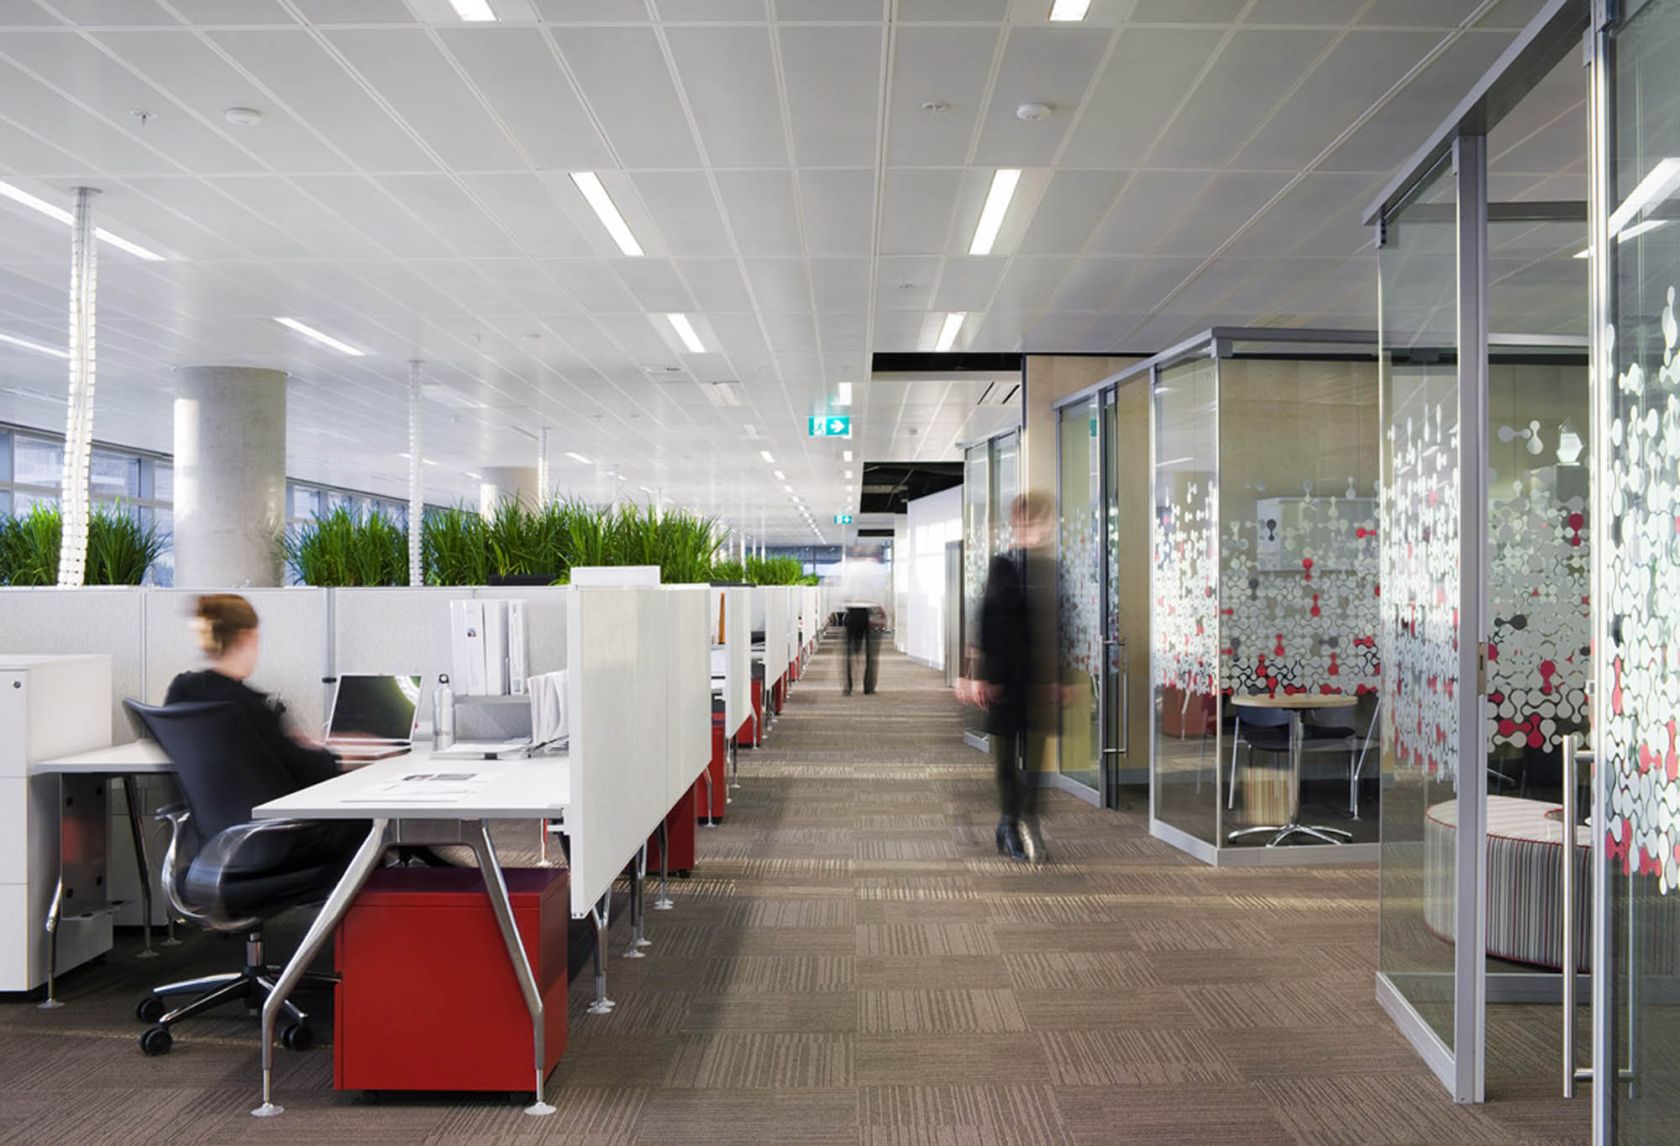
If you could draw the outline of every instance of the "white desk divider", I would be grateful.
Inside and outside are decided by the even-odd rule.
[[[135,738],[120,701],[125,697],[145,697],[145,590],[127,587],[95,587],[76,589],[20,587],[0,589],[0,654],[31,655],[106,654],[111,656],[112,729],[115,743],[127,743]]]
[[[656,586],[661,584],[661,572],[658,566],[645,565],[641,566],[574,566],[570,572],[570,583],[577,587],[630,586]]]
[[[727,587],[715,591],[723,598],[724,618],[724,642],[726,666],[725,699],[725,721],[728,735],[736,735],[751,716],[751,590],[744,587]]]
[[[765,586],[765,684],[767,689],[786,674],[791,658],[789,651],[791,639],[790,630],[790,599],[786,586]]]
[[[668,618],[661,643],[667,683],[665,718],[666,812],[675,807],[709,765],[711,754],[711,638],[710,587],[702,585],[667,586],[662,590]]]
[[[667,602],[658,589],[573,587],[568,598],[567,651],[571,792],[565,827],[570,840],[570,892],[573,917],[586,917],[669,812],[664,754],[666,747],[666,640]]]
[[[761,633],[766,632],[768,589],[763,586],[753,586],[749,589],[751,604],[751,627],[753,631]]]
[[[340,588],[331,591],[332,675],[361,673],[421,675],[420,722],[429,725],[432,720],[432,698],[440,674],[451,673],[450,601],[473,597],[474,590],[467,587]],[[459,694],[462,686],[452,685]]]

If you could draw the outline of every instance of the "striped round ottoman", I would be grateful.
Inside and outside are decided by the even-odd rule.
[[[1487,797],[1488,889],[1487,953],[1499,959],[1553,969],[1562,969],[1561,899],[1561,853],[1563,834],[1560,805],[1491,794]],[[1454,937],[1455,884],[1454,861],[1458,825],[1456,799],[1429,807],[1425,823],[1425,922],[1432,932],[1450,942]],[[1574,833],[1577,899],[1575,927],[1578,970],[1587,970],[1590,941],[1590,828],[1578,825]]]

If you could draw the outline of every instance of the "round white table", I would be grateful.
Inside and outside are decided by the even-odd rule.
[[[1238,708],[1266,709],[1287,711],[1290,717],[1288,754],[1290,770],[1289,790],[1290,797],[1288,821],[1284,824],[1252,827],[1231,832],[1227,838],[1232,841],[1249,836],[1273,834],[1266,847],[1275,847],[1295,834],[1306,835],[1321,842],[1340,845],[1352,839],[1352,833],[1338,828],[1300,823],[1301,774],[1303,729],[1301,716],[1305,711],[1354,707],[1358,698],[1343,694],[1300,693],[1276,695],[1233,695],[1230,702]]]

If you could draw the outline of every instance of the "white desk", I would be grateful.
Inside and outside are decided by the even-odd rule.
[[[73,755],[34,762],[29,767],[31,775],[87,776],[131,776],[173,773],[173,765],[153,741],[141,740],[124,744],[108,746]],[[143,812],[135,785],[125,780],[124,789],[141,897],[144,946],[138,957],[149,958],[156,954],[152,942],[151,866],[144,837]],[[61,857],[58,885],[46,923],[49,939],[46,1008],[59,1006],[55,995],[56,941],[61,920],[63,875]],[[170,922],[164,945],[178,943],[173,934],[173,913],[169,913]]]
[[[276,982],[262,1010],[262,1104],[252,1114],[266,1118],[284,1110],[272,1102],[271,1088],[275,1026],[283,1005],[389,847],[400,842],[401,823],[407,820],[453,820],[459,824],[461,840],[473,849],[519,985],[532,1020],[535,1070],[535,1100],[526,1113],[548,1115],[556,1109],[544,1101],[544,1006],[514,918],[505,881],[490,833],[491,819],[564,819],[571,801],[572,759],[562,755],[522,760],[432,760],[429,747],[411,753],[371,764],[252,809],[257,819],[372,820],[369,833]],[[475,776],[478,782],[445,785],[450,793],[433,798],[416,798],[407,791],[392,792],[389,787],[406,775],[429,773]]]

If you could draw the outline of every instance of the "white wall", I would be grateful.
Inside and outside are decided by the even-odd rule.
[[[908,514],[895,514],[893,520],[894,524],[893,555],[891,571],[892,580],[894,640],[895,648],[900,652],[906,652],[909,626],[909,604],[912,558]]]
[[[905,622],[905,652],[914,659],[935,668],[944,667],[945,565],[945,548],[948,542],[960,540],[962,529],[962,487],[958,486],[911,502],[908,506],[908,555],[909,589]],[[895,550],[895,561],[901,559]]]

